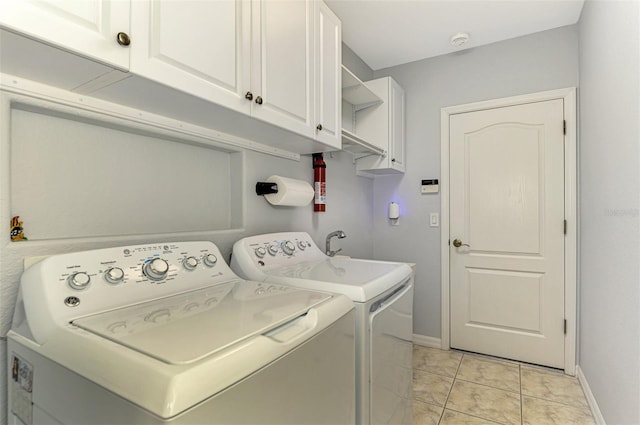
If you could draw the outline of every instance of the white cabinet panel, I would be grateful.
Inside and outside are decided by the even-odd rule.
[[[129,16],[130,10],[130,1],[116,0],[68,0],[64,1],[42,0],[4,0],[0,9],[0,26],[41,40],[54,45],[114,66],[123,69],[129,69],[129,49],[118,44],[117,35],[120,31],[129,34],[130,28]]]
[[[253,40],[251,90],[254,96],[252,116],[309,137],[314,137],[313,110],[313,77],[313,1],[288,0],[276,1],[261,0],[252,2],[253,28],[252,34]]]
[[[250,35],[250,5],[248,1],[240,0],[196,1],[156,0],[135,0],[132,5],[132,21],[134,44],[132,48],[131,71],[148,78],[235,110],[250,113],[250,103],[243,97],[249,86]]]
[[[383,104],[358,111],[356,117],[356,133],[373,145],[386,151],[387,155],[370,155],[356,160],[357,170],[375,174],[404,173],[405,169],[405,96],[403,88],[389,76],[375,80],[367,81],[366,85],[383,100]]]
[[[342,57],[341,42],[341,22],[338,18],[323,2],[316,1],[315,29],[316,81],[316,106],[315,111],[316,139],[339,149],[341,145],[341,79],[342,75],[341,64]]]

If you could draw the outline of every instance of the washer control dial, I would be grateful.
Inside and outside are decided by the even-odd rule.
[[[124,271],[119,267],[111,267],[105,271],[104,276],[106,281],[111,284],[116,284],[121,283],[124,279]]]
[[[264,257],[266,254],[266,249],[263,247],[259,247],[254,250],[256,257],[260,258],[264,258]]]
[[[77,272],[68,277],[68,284],[72,289],[77,290],[81,290],[87,288],[90,282],[90,277],[87,273],[83,272]]]
[[[294,252],[296,248],[294,243],[290,241],[286,241],[282,243],[282,247],[285,254],[289,256],[291,256]]]
[[[169,264],[164,259],[156,258],[146,263],[143,267],[143,272],[145,276],[152,280],[157,281],[161,280],[165,278],[169,270]]]
[[[195,270],[197,266],[198,262],[196,258],[193,256],[189,256],[183,260],[183,264],[184,268],[190,271]]]
[[[203,257],[203,263],[208,267],[214,267],[216,264],[218,260],[216,256],[213,254],[208,254]]]
[[[297,244],[298,248],[303,251],[304,250],[307,248],[307,243],[304,241],[298,241]]]
[[[279,249],[279,246],[275,243],[273,243],[268,246],[268,253],[272,256],[276,256],[277,253]]]

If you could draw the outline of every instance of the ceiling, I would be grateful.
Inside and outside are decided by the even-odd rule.
[[[324,0],[343,22],[343,40],[369,67],[375,70],[449,53],[533,33],[576,23],[579,19],[584,0]],[[460,48],[450,44],[451,36],[460,32],[467,32],[471,39]]]

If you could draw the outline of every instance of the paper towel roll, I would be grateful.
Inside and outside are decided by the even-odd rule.
[[[276,183],[278,187],[278,192],[273,194],[268,194],[264,196],[267,201],[273,205],[292,206],[303,206],[308,205],[313,198],[314,194],[314,191],[311,185],[305,181],[273,175],[266,180],[268,182]]]

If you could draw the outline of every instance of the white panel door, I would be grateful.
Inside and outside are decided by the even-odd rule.
[[[120,32],[129,33],[130,29],[129,15],[130,11],[130,1],[118,0],[68,0],[64,1],[46,0],[3,0],[0,9],[0,26],[22,33],[49,43],[125,70],[129,68],[129,49],[118,44],[116,35]]]
[[[251,88],[254,96],[251,116],[311,138],[315,136],[316,125],[313,119],[314,98],[313,39],[314,32],[313,19],[313,0],[252,0],[252,63]]]
[[[563,100],[547,101],[452,115],[450,119],[450,305],[451,347],[555,367],[564,368],[564,175]]]
[[[213,1],[191,0],[134,0],[132,4],[132,28],[131,71],[148,78],[237,111],[249,114],[251,102],[245,98],[245,93],[249,90],[250,76],[250,4],[248,0],[219,0]]]
[[[342,124],[341,115],[342,96],[341,81],[342,74],[341,23],[339,19],[328,7],[323,1],[313,1],[316,6],[315,23],[315,30],[316,102],[315,112],[316,134],[317,140],[338,149],[341,149],[341,128]]]

